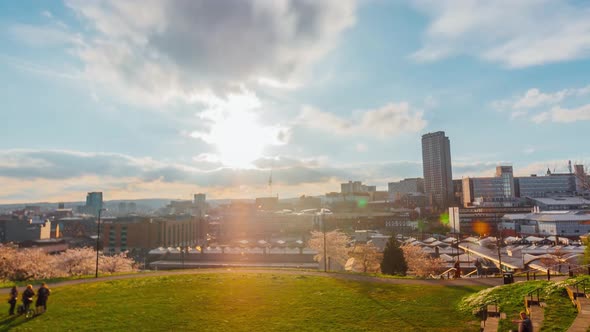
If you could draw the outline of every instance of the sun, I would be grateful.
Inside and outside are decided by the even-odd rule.
[[[265,125],[260,123],[259,118],[262,113],[257,111],[262,107],[261,103],[257,96],[253,93],[244,90],[239,93],[230,94],[223,99],[213,95],[202,95],[202,100],[208,107],[198,115],[210,126],[204,131],[197,131],[190,133],[192,137],[201,139],[214,149],[213,158],[226,167],[237,168],[254,168],[253,162],[262,157],[267,147],[275,145],[281,145],[286,143],[286,129],[278,125]]]
[[[266,147],[279,144],[279,128],[260,125],[254,113],[246,111],[241,112],[232,112],[228,114],[222,119],[220,119],[213,124],[208,135],[208,141],[215,146],[219,160],[223,165],[235,168],[249,168],[253,167],[252,162],[262,157]]]

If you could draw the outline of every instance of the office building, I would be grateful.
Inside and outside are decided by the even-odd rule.
[[[422,136],[422,154],[424,182],[424,191],[431,201],[434,209],[440,211],[444,210],[452,203],[454,194],[453,190],[451,162],[450,143],[449,139],[442,130],[438,132],[429,133]]]
[[[499,224],[504,216],[512,214],[523,214],[532,212],[532,207],[522,206],[482,206],[480,207],[450,207],[448,212],[449,214],[449,225],[453,232],[459,232],[465,234],[489,235],[497,234]]]
[[[407,194],[424,193],[424,180],[421,178],[408,178],[397,182],[392,182],[388,183],[388,190],[389,196],[392,201],[395,201],[399,199],[403,196]]]
[[[497,166],[495,177],[489,177],[463,178],[463,183],[462,187],[463,193],[463,206],[467,207],[474,205],[489,203],[513,202],[515,198],[515,185],[512,166]]]
[[[84,208],[85,212],[92,215],[97,216],[101,208],[102,210],[103,204],[103,193],[101,192],[89,192],[87,195],[86,200],[86,204]]]
[[[350,181],[347,183],[342,183],[341,186],[341,193],[344,194],[364,193],[371,192],[375,192],[376,190],[376,186],[367,185],[363,185],[361,181]]]
[[[537,197],[548,197],[562,195],[572,195],[576,193],[576,176],[572,173],[551,173],[549,170],[545,176],[540,176],[532,175],[528,177],[519,177],[515,178],[516,189],[518,196],[523,198],[528,197],[534,198]]]
[[[546,211],[524,214],[507,215],[503,217],[501,227],[505,229],[513,230],[518,234],[525,235],[552,236],[558,236],[571,237],[575,238],[590,232],[590,212],[586,211]]]
[[[533,205],[536,212],[546,211],[563,210],[581,210],[590,209],[590,201],[582,197],[576,196],[556,196],[554,197],[528,198],[527,201],[530,205]]]
[[[199,194],[194,194],[194,198],[193,203],[196,205],[204,205],[206,202],[206,194],[204,193],[197,193]]]
[[[154,218],[137,216],[130,216],[105,220],[103,224],[103,236],[101,236],[102,243],[105,253],[113,254],[130,250],[143,250],[158,247],[183,247],[201,245],[206,244],[207,224],[206,220],[197,216],[181,215]]]

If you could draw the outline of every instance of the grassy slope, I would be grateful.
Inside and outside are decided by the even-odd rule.
[[[468,311],[478,308],[482,303],[488,303],[495,299],[499,302],[500,311],[507,314],[506,319],[500,321],[499,331],[503,332],[516,329],[516,325],[510,321],[513,319],[518,319],[518,313],[524,309],[524,297],[530,292],[541,288],[540,298],[548,305],[545,309],[545,319],[541,331],[566,331],[573,321],[577,314],[563,286],[566,283],[574,283],[573,279],[562,283],[557,283],[545,281],[535,281],[523,282],[486,289],[466,299],[462,306]],[[586,279],[588,277],[580,277],[576,280]]]
[[[215,274],[154,277],[120,280],[55,288],[49,302],[49,311],[26,322],[23,317],[13,318],[4,317],[0,322],[0,330],[30,331],[79,331],[83,330],[110,331],[133,330],[149,331],[188,330],[219,331],[458,331],[476,331],[479,325],[470,314],[460,313],[455,307],[462,297],[480,289],[468,287],[397,285],[346,281],[329,278],[292,275],[244,273],[237,272],[233,274]],[[3,303],[0,309],[7,313],[7,304]]]

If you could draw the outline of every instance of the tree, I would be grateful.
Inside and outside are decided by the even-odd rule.
[[[376,247],[371,243],[361,244],[356,245],[351,254],[353,261],[351,268],[351,270],[356,272],[371,273],[376,273],[380,272],[381,255],[378,251]]]
[[[392,236],[388,241],[384,250],[383,255],[383,259],[381,263],[381,269],[382,273],[392,275],[405,275],[407,271],[408,267],[402,250],[395,236]]]
[[[350,242],[350,238],[344,233],[338,230],[334,230],[326,233],[326,254],[330,261],[337,263],[343,267],[348,259],[348,243]],[[319,253],[313,258],[317,261],[323,261],[324,249],[324,236],[323,232],[315,231],[311,231],[311,238],[308,242],[308,246]]]
[[[440,258],[434,258],[430,256],[426,253],[418,246],[409,244],[401,246],[401,247],[408,266],[408,270],[417,276],[422,277],[426,277],[432,274],[438,274],[444,271],[446,267],[445,261]]]
[[[62,253],[57,255],[51,255],[46,253],[40,249],[20,249],[16,246],[12,244],[0,244],[0,280],[11,280],[16,281],[46,279],[51,278],[72,276],[89,275],[93,274],[95,270],[95,263],[96,251],[92,248],[87,248],[69,249]],[[136,270],[135,262],[124,254],[112,256],[100,256],[100,263],[99,267],[102,273],[124,272]]]

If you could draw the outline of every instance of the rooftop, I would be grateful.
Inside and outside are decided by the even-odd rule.
[[[544,205],[590,205],[590,200],[585,199],[581,197],[565,196],[560,196],[558,197],[554,197],[534,198],[530,198],[534,201]]]

